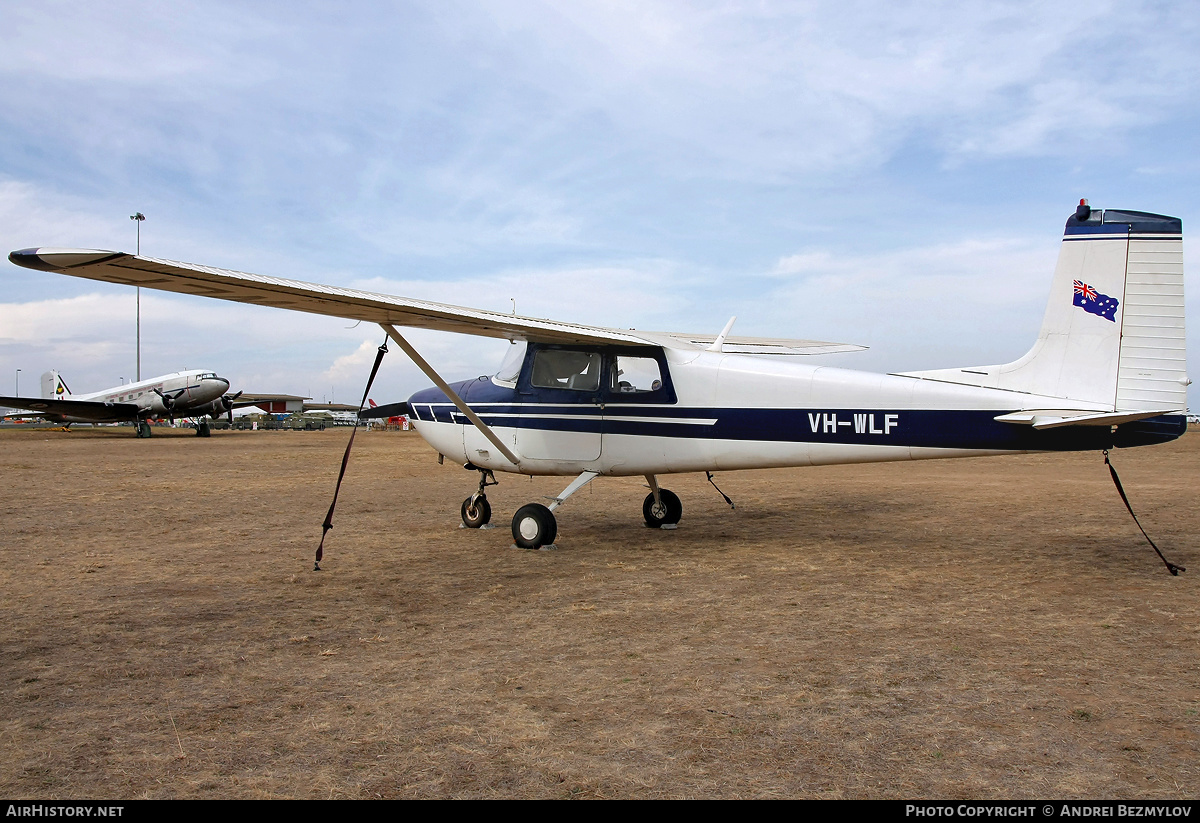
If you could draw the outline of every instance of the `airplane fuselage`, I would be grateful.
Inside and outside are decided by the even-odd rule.
[[[229,382],[210,371],[194,370],[168,374],[91,393],[63,395],[63,399],[114,404],[134,404],[137,408],[136,417],[142,419],[172,416],[201,416],[215,412],[221,413],[217,403],[229,388]],[[96,417],[91,417],[46,413],[46,418],[61,422],[93,422]]]
[[[531,344],[516,380],[482,377],[450,385],[520,459],[519,467],[510,462],[434,387],[409,398],[414,428],[442,455],[482,468],[527,474],[576,475],[589,470],[602,475],[636,475],[976,456],[1042,451],[1087,450],[1162,442],[1178,437],[1187,429],[1184,415],[1168,415],[1118,426],[1080,426],[1042,430],[994,419],[1025,408],[1062,409],[1063,399],[913,377],[809,365],[789,359],[663,348],[652,351],[659,387],[630,391],[613,375],[621,358],[651,359],[646,349],[572,348],[579,356],[599,356],[595,379],[584,388],[547,385],[534,374],[537,352],[569,349]],[[1102,405],[1073,403],[1072,411],[1107,411]]]

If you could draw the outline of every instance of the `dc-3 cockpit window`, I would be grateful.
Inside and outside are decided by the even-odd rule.
[[[531,383],[535,387],[584,391],[595,391],[599,388],[602,355],[597,352],[588,352],[564,350],[543,349],[536,352],[531,375]]]
[[[510,386],[515,386],[525,358],[527,346],[526,341],[515,341],[508,346],[503,360],[498,371],[493,377],[493,381]]]
[[[652,358],[620,355],[614,359],[611,377],[611,390],[618,394],[625,394],[658,391],[663,385],[658,361]]]

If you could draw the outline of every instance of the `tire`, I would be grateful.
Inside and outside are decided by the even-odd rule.
[[[519,547],[530,549],[536,549],[554,542],[557,532],[556,520],[552,512],[542,504],[532,503],[520,508],[512,519],[512,532],[514,540]]]
[[[643,505],[643,514],[646,525],[650,528],[658,528],[664,525],[672,525],[678,523],[682,515],[682,505],[680,499],[671,491],[664,489],[659,489],[661,505],[656,505],[653,492],[647,495]]]
[[[488,523],[491,517],[491,507],[485,496],[481,495],[475,499],[473,506],[471,496],[464,500],[461,509],[462,522],[468,528],[477,529]]]

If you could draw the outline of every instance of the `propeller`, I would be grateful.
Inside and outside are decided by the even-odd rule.
[[[241,390],[235,393],[224,395],[214,402],[214,409],[211,415],[215,418],[219,416],[223,413],[227,415],[228,422],[232,425],[233,421],[233,410],[235,402],[243,393]]]
[[[173,409],[179,396],[185,392],[186,388],[177,390],[174,394],[168,395],[158,388],[154,388],[153,390],[160,398],[166,411],[170,413]]]
[[[233,409],[234,403],[243,393],[243,391],[239,391],[233,394],[227,394],[222,397],[223,404],[226,408],[227,420],[231,426],[233,423]]]

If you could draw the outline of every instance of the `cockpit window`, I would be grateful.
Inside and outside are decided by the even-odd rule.
[[[493,378],[496,382],[511,385],[515,385],[525,358],[527,346],[526,341],[515,341],[508,347],[499,369]]]
[[[618,394],[642,393],[656,391],[663,387],[659,363],[653,358],[620,355],[614,358],[611,374],[611,390]]]
[[[601,363],[601,354],[597,352],[543,349],[536,352],[531,377],[531,384],[536,387],[585,391],[596,391],[599,386]]]

